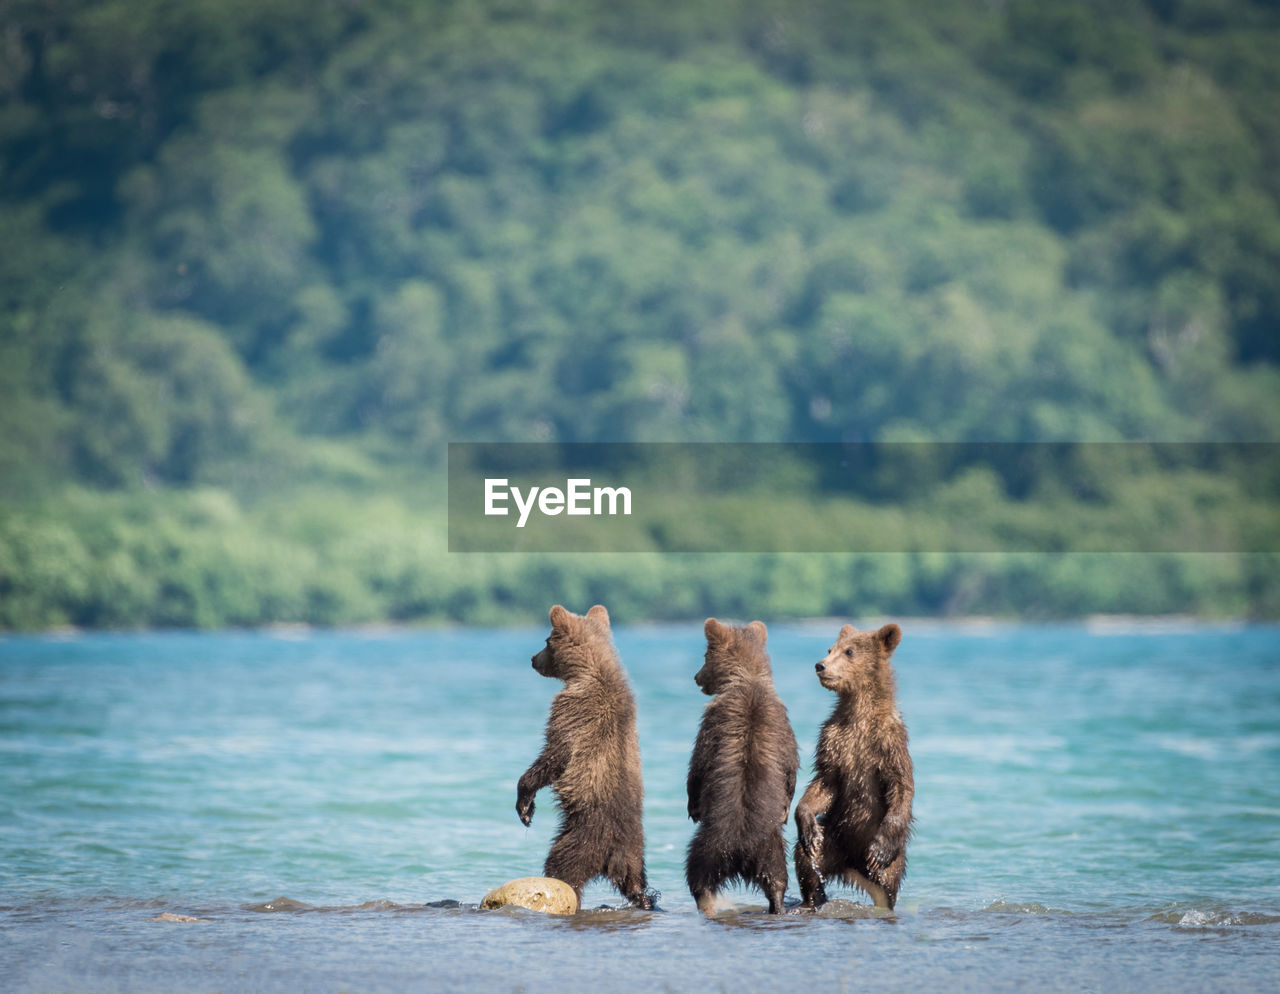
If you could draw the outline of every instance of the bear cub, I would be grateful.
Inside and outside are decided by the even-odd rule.
[[[781,913],[788,878],[783,833],[795,788],[799,759],[797,743],[785,709],[774,688],[766,646],[767,628],[759,621],[733,629],[712,618],[705,622],[707,645],[704,665],[695,676],[695,683],[714,699],[706,706],[691,757],[687,784],[689,817],[699,826],[687,852],[685,878],[701,912],[713,915],[718,890],[732,878],[759,886],[767,897],[770,913]]]
[[[804,908],[813,908],[827,901],[823,879],[836,879],[863,889],[881,907],[893,909],[906,868],[906,848],[912,825],[913,769],[907,746],[907,731],[894,699],[894,678],[889,659],[901,640],[901,628],[889,623],[874,632],[864,632],[846,624],[826,657],[815,666],[820,684],[839,695],[835,708],[821,730],[815,758],[815,775],[797,805],[794,817],[799,834],[793,855]]]
[[[643,790],[634,698],[613,644],[607,610],[598,604],[581,617],[556,604],[549,613],[552,630],[544,648],[531,659],[537,673],[564,681],[564,686],[551,703],[543,750],[518,781],[516,812],[527,827],[532,821],[536,791],[550,784],[559,802],[561,821],[545,862],[544,875],[569,883],[581,902],[583,886],[596,877],[605,876],[634,907],[652,909],[655,896],[646,889],[642,819]]]

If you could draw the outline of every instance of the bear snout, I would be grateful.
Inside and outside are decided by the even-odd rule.
[[[815,664],[815,671],[818,673],[822,673],[826,670],[825,663],[821,661]]]

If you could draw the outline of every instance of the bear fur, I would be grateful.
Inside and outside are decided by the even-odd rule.
[[[835,708],[821,730],[815,758],[815,774],[794,811],[799,836],[793,854],[804,908],[813,908],[827,901],[823,879],[836,879],[863,889],[879,907],[894,908],[906,866],[906,848],[912,826],[913,774],[905,725],[896,705],[890,657],[902,638],[897,624],[888,624],[871,633],[845,625],[827,656],[815,666],[821,684],[839,695]]]
[[[733,629],[712,618],[705,622],[707,645],[704,665],[694,677],[703,693],[713,696],[704,712],[690,761],[687,785],[689,817],[699,826],[686,855],[686,879],[691,892],[703,914],[714,914],[718,889],[734,878],[759,886],[767,897],[770,913],[781,913],[788,877],[783,833],[795,788],[799,759],[797,743],[785,709],[774,688],[766,646],[767,628],[759,621]]]
[[[538,673],[563,680],[564,686],[551,703],[543,751],[519,779],[516,809],[523,824],[531,824],[535,793],[550,784],[559,802],[561,821],[545,862],[544,875],[569,883],[581,901],[583,886],[596,877],[605,875],[634,907],[653,908],[653,894],[647,893],[642,820],[643,791],[634,698],[612,642],[608,613],[603,606],[595,605],[582,617],[556,604],[549,613],[552,630],[544,648],[531,659]]]

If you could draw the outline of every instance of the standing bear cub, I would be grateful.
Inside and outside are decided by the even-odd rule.
[[[596,605],[581,617],[556,604],[549,613],[552,630],[544,648],[532,658],[533,668],[542,675],[563,680],[564,686],[551,703],[543,751],[518,781],[516,810],[524,825],[531,824],[536,791],[551,784],[560,804],[561,822],[545,862],[544,874],[570,884],[581,902],[583,886],[595,877],[604,876],[636,907],[653,908],[653,895],[646,891],[642,818],[643,791],[634,698],[612,642],[608,613],[602,605]]]
[[[781,913],[787,882],[786,849],[783,832],[795,788],[799,760],[797,744],[784,707],[775,690],[766,648],[767,630],[758,620],[745,627],[729,628],[713,618],[704,623],[707,642],[705,662],[694,679],[703,692],[714,697],[704,711],[690,763],[687,786],[689,816],[700,825],[687,852],[686,877],[691,892],[703,914],[714,914],[718,889],[734,878],[760,886],[767,898],[770,913]]]
[[[827,901],[822,879],[838,879],[861,888],[880,906],[893,909],[905,871],[907,843],[912,824],[913,770],[907,746],[907,731],[894,701],[894,679],[889,659],[902,637],[897,624],[888,624],[874,632],[860,632],[850,624],[843,627],[834,646],[816,668],[820,684],[840,695],[836,705],[821,731],[815,759],[815,774],[794,812],[799,837],[793,854],[804,907],[813,908]]]

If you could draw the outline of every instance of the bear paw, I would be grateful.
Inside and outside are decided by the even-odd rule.
[[[896,848],[889,845],[882,840],[878,839],[872,841],[867,857],[868,867],[874,876],[880,877],[898,857],[899,853]]]

